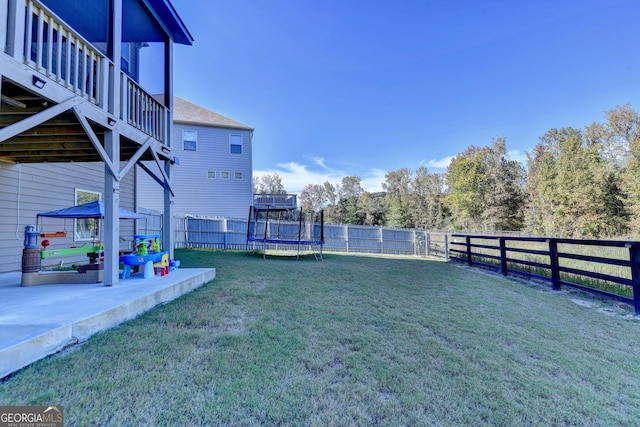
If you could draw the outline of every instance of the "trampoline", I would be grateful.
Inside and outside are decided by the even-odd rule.
[[[266,258],[267,250],[273,250],[281,252],[294,254],[298,260],[303,251],[307,250],[313,254],[316,260],[322,261],[322,250],[324,242],[324,216],[323,211],[317,212],[304,212],[295,208],[272,205],[261,206],[255,205],[249,207],[249,212],[247,224],[247,247],[252,246],[254,250],[261,249],[263,253],[263,258]]]

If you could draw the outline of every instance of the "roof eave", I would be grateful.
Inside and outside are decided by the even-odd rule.
[[[171,38],[174,43],[186,45],[192,45],[194,40],[186,26],[172,4],[169,0],[142,0],[145,5],[154,16],[159,24],[162,25],[164,30]]]
[[[231,125],[215,124],[204,122],[192,121],[180,120],[174,118],[173,121],[174,123],[179,124],[208,127],[215,128],[232,129],[250,131],[254,131],[255,129],[251,127],[247,126],[237,126]]]

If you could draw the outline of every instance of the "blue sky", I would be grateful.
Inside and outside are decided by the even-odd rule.
[[[640,26],[640,3],[635,0],[476,1],[464,0],[384,0],[171,0],[195,39],[194,46],[176,45],[174,52],[174,95],[254,127],[253,154],[254,175],[278,172],[288,192],[300,192],[307,183],[339,182],[344,175],[360,175],[366,190],[378,192],[385,173],[405,167],[426,166],[430,172],[444,171],[450,159],[470,145],[489,146],[494,137],[504,136],[513,159],[522,160],[547,130],[556,127],[581,127],[605,120],[604,112],[627,103],[640,110]],[[142,76],[142,85],[155,93],[162,90],[151,74]],[[142,55],[153,58],[154,47]]]

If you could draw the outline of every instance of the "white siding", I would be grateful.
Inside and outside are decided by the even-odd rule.
[[[0,272],[17,271],[21,269],[25,225],[36,224],[36,214],[74,205],[75,188],[104,193],[104,167],[102,163],[23,164],[21,164],[23,165],[0,164]],[[73,219],[40,218],[40,231],[46,232],[67,231],[67,238],[50,239],[53,246],[71,246],[73,242]],[[131,172],[121,183],[120,205],[124,208],[135,211],[134,198],[134,176]],[[122,220],[120,224],[121,237],[126,241],[133,240],[135,220]],[[64,262],[87,262],[86,256]],[[52,264],[57,261],[47,261]]]
[[[173,201],[173,211],[177,214],[185,214],[245,218],[252,201],[252,131],[180,124],[173,124],[172,149],[180,164],[173,166],[171,179],[175,197]],[[163,197],[161,187],[142,170],[138,167],[138,203],[141,207],[158,210],[162,210]],[[183,151],[182,130],[197,130],[197,151]],[[229,134],[240,134],[243,138],[243,147],[242,154],[230,154]],[[216,171],[216,179],[207,179],[207,171]],[[222,180],[220,174],[224,171],[229,172],[229,180]],[[242,172],[242,180],[235,179],[235,172]],[[153,171],[157,170],[155,163],[146,164]]]

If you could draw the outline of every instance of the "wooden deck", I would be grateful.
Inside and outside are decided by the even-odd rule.
[[[0,53],[0,88],[2,103],[0,110],[0,161],[12,163],[75,162],[94,162],[105,161],[105,131],[116,130],[120,136],[120,161],[139,160],[172,160],[168,130],[169,110],[122,71],[114,69],[114,64],[95,46],[86,40],[37,0],[12,0],[1,4],[7,4],[9,19],[0,32],[7,36],[5,53]],[[118,78],[108,78],[114,72]]]

